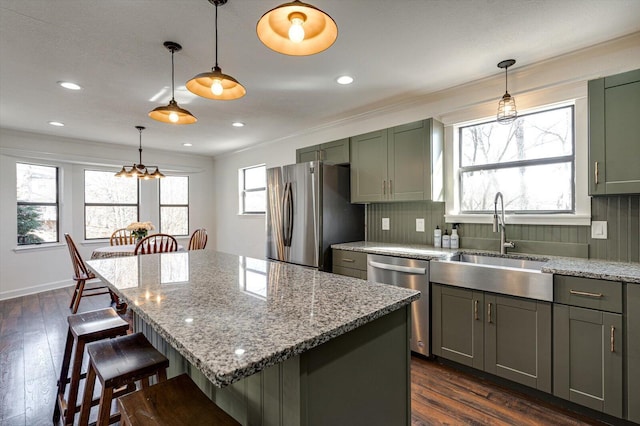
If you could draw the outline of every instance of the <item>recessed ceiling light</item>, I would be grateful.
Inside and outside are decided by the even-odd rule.
[[[63,127],[64,125],[64,123],[56,121],[50,121],[47,123],[53,126],[59,127]]]
[[[232,126],[237,127],[244,127],[245,125],[244,123],[240,122],[234,122],[233,121]]]
[[[190,318],[185,318],[184,322],[185,321],[187,323],[191,323],[195,320],[193,318],[189,317]]]
[[[82,88],[81,86],[73,82],[59,81],[58,84],[62,87],[71,90],[81,90]]]
[[[338,84],[345,85],[351,84],[354,80],[351,76],[344,75],[337,78],[336,80]]]
[[[193,145],[190,143],[183,143],[183,146],[187,147],[191,147]]]

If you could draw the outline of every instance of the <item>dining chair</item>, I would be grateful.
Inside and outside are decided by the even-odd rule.
[[[73,314],[76,314],[82,297],[95,296],[105,294],[110,294],[112,303],[117,304],[118,300],[117,296],[105,285],[86,287],[87,281],[97,279],[95,275],[88,269],[81,256],[71,236],[67,233],[64,233],[69,251],[74,272],[73,279],[76,283],[69,308],[71,309]]]
[[[194,231],[190,239],[189,243],[188,250],[197,250],[204,249],[207,243],[208,237],[206,230],[207,229],[201,228]]]
[[[126,245],[135,244],[136,240],[134,235],[130,231],[125,228],[121,228],[113,232],[110,238],[110,246],[119,245]]]
[[[157,234],[149,235],[138,242],[134,250],[134,255],[170,252],[178,251],[178,245],[177,241],[173,236],[166,234],[159,233]]]

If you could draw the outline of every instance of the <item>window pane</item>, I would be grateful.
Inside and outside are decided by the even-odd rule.
[[[463,211],[494,211],[494,198],[497,191],[502,192],[504,199],[504,206],[506,211],[536,212],[547,211],[573,211],[573,190],[572,167],[571,162],[553,164],[466,172],[461,173],[462,187],[461,207]]]
[[[85,206],[85,239],[105,238],[109,238],[116,229],[124,228],[133,222],[136,222],[138,218],[137,206],[121,206],[116,205],[112,206]]]
[[[56,206],[17,205],[17,219],[18,224],[17,231],[17,244],[21,245],[43,243],[54,242],[58,241],[57,235],[58,227],[57,221],[58,217],[58,210]]]
[[[255,167],[244,169],[244,183],[245,189],[249,189],[266,188],[266,166],[259,166]]]
[[[188,205],[188,177],[168,176],[160,180],[160,201],[162,205],[171,204],[179,204]]]
[[[57,168],[55,167],[16,163],[17,176],[17,202],[57,203]]]
[[[252,191],[250,192],[245,192],[244,197],[244,212],[265,212],[266,204],[266,191]]]
[[[188,207],[160,207],[161,226],[160,228],[164,234],[165,233],[172,235],[188,235]]]
[[[85,203],[122,204],[138,204],[138,178],[116,178],[112,172],[95,171],[85,170]]]
[[[573,154],[573,108],[569,106],[560,108],[521,116],[510,125],[504,125],[494,122],[486,123],[460,128],[461,160],[461,167],[501,163],[524,160],[550,158]]]

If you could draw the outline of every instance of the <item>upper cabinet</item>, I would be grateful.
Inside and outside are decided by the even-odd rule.
[[[589,135],[590,178],[589,195],[621,194],[640,193],[640,168],[637,164],[640,151],[640,69],[620,74],[589,81],[588,85],[589,107]]]
[[[350,147],[349,138],[345,138],[339,140],[312,146],[301,148],[296,150],[296,162],[300,163],[312,161],[322,161],[333,164],[348,164],[350,161]]]
[[[356,136],[351,138],[351,202],[358,203],[427,200],[442,201],[444,196],[443,189],[443,124],[433,119],[427,119],[420,121]]]

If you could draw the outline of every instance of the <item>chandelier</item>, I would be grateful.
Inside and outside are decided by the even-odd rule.
[[[166,177],[160,172],[158,166],[145,166],[142,162],[142,152],[141,135],[145,127],[141,126],[134,126],[139,132],[139,163],[135,163],[131,166],[123,166],[121,170],[114,175],[117,177],[137,177],[140,179],[148,180],[153,178],[157,179]],[[149,169],[155,169],[151,174]]]

